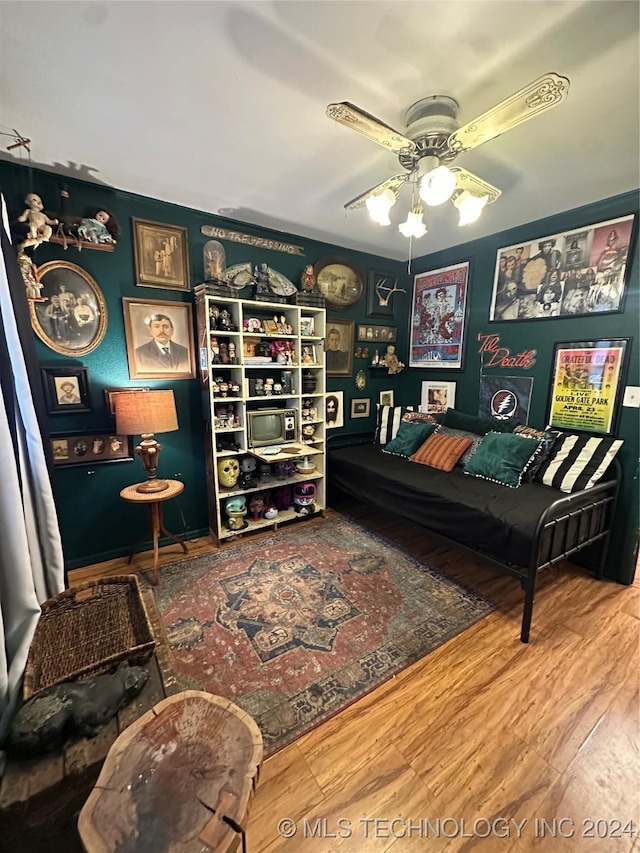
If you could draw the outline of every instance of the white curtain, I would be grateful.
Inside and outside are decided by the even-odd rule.
[[[0,349],[2,374],[0,408],[0,745],[3,740],[18,699],[28,652],[40,612],[39,603],[64,590],[64,570],[62,548],[52,490],[41,433],[33,401],[24,351],[14,307],[17,280],[21,280],[14,249],[11,245],[5,201],[1,196],[2,212],[1,232],[2,260],[0,267]]]

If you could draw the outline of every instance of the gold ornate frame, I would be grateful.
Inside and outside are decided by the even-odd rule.
[[[29,300],[30,317],[33,330],[43,343],[59,354],[71,357],[78,357],[93,351],[102,341],[106,332],[108,319],[107,309],[103,294],[95,280],[82,268],[70,262],[57,260],[43,264],[37,269],[38,280],[43,286],[41,292],[41,300]],[[62,318],[62,322],[56,321],[46,312],[54,304],[51,297],[59,296],[61,284],[65,286],[66,290],[77,301],[81,295],[96,318],[80,325],[74,313],[74,323],[69,323],[69,310]]]

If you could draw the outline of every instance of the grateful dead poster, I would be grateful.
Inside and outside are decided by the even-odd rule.
[[[550,426],[607,434],[613,433],[622,384],[622,371],[628,339],[619,339],[582,343],[557,344],[554,357],[554,369],[551,393],[549,422]]]
[[[533,383],[533,377],[503,376],[492,376],[482,376],[480,382],[478,415],[484,418],[493,418],[497,420],[515,419],[522,424],[528,424],[530,403]]]
[[[414,277],[410,334],[410,367],[437,368],[462,368],[469,279],[469,263],[465,262],[436,270],[419,274]]]

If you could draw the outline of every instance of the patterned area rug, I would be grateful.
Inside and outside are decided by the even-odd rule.
[[[178,671],[188,686],[228,697],[254,717],[263,734],[266,754],[271,754],[342,709],[492,611],[494,605],[415,558],[390,541],[345,517],[302,528],[288,527],[260,541],[241,543],[224,551],[183,560],[162,569],[156,598]]]

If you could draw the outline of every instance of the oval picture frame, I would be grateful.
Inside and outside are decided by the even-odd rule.
[[[43,343],[57,353],[71,357],[82,356],[94,350],[102,341],[106,332],[108,316],[104,297],[96,281],[82,268],[70,262],[57,260],[43,264],[37,271],[37,278],[42,286],[39,300],[29,300],[29,306],[32,328]]]
[[[364,282],[361,274],[350,260],[341,256],[328,256],[317,262],[314,267],[314,274],[317,290],[324,296],[327,306],[335,310],[345,310],[360,300],[364,293]]]

